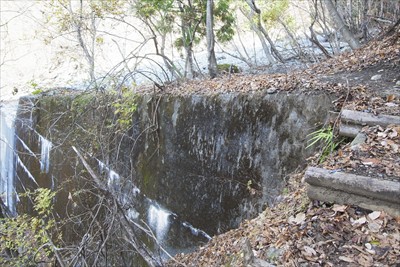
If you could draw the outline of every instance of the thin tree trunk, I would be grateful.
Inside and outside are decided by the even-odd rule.
[[[166,36],[162,34],[161,39],[160,51],[159,55],[161,56],[166,67],[171,74],[172,76],[172,78],[180,78],[181,76],[181,74],[177,69],[171,60],[165,54],[165,46]]]
[[[350,31],[346,25],[345,25],[343,20],[337,10],[332,1],[333,0],[324,0],[325,5],[330,15],[333,20],[337,30],[338,30],[345,40],[353,50],[359,48],[360,46],[359,42],[358,41]]]
[[[302,49],[300,45],[296,39],[295,37],[287,26],[282,20],[278,18],[278,22],[283,26],[286,32],[293,44],[292,46],[294,51],[296,51],[299,58],[301,59],[305,59],[305,57]]]
[[[260,21],[259,24],[259,28],[264,36],[266,38],[270,45],[271,49],[273,53],[279,61],[283,63],[285,61],[284,59],[277,49],[274,43],[267,32],[264,27],[263,28]]]
[[[251,29],[255,32],[261,43],[265,54],[269,63],[272,64],[276,61],[275,60],[271,53],[267,43],[266,42],[264,37],[259,29],[253,20],[253,16],[252,14],[248,14],[246,11],[241,9],[241,11],[246,17],[250,23],[251,27]]]
[[[185,11],[180,1],[178,1],[178,5],[181,13],[181,26],[180,24],[182,42],[185,52],[185,60],[184,77],[191,79],[193,79],[195,75],[194,74],[194,70],[193,53],[192,49],[193,43],[193,39],[191,34],[190,31],[192,25],[191,24],[185,17]]]
[[[368,4],[369,0],[364,0],[363,3],[362,23],[362,35],[365,43],[368,39],[368,20],[367,13],[368,15],[369,6]]]
[[[155,28],[157,28],[155,24],[151,21],[151,19],[144,18],[142,21],[145,23],[153,35],[152,39],[153,39],[154,46],[156,51],[156,54],[162,58],[165,66],[171,74],[172,78],[180,78],[183,76],[182,75],[173,63],[171,59],[167,56],[166,57],[165,53],[166,33],[164,32],[157,31],[159,35],[161,38],[161,44],[159,44],[157,37],[157,35],[154,29]]]
[[[83,14],[83,0],[80,0],[80,4],[79,17],[78,21],[75,20],[74,22],[76,29],[77,37],[79,44],[83,50],[84,54],[89,66],[89,71],[90,79],[92,83],[95,82],[94,65],[94,57],[93,50],[91,54],[88,48],[83,39],[82,34]],[[69,10],[72,16],[73,12],[72,9]],[[92,24],[94,24],[93,22],[92,20]]]
[[[318,7],[318,0],[314,0],[313,2],[314,6],[315,14],[313,18],[313,20],[309,28],[311,36],[310,38],[309,36],[309,40],[313,43],[329,58],[331,57],[329,53],[318,40],[314,31],[313,27],[314,25],[317,21],[319,16]],[[325,22],[325,18],[323,21]],[[323,8],[322,9],[323,11]]]
[[[279,61],[284,62],[284,60],[277,49],[276,49],[275,45],[269,36],[269,35],[265,28],[262,26],[261,21],[261,11],[255,4],[254,0],[246,0],[247,3],[250,7],[252,11],[256,14],[256,18],[257,22],[256,21],[256,26],[268,42],[270,46],[273,53]]]
[[[313,29],[313,28],[312,24],[309,28],[311,35],[311,37],[309,37],[309,40],[317,46],[323,53],[327,58],[331,58],[332,57],[322,44],[319,42]]]
[[[190,78],[188,79],[193,79],[195,75],[194,74],[194,66],[193,57],[193,53],[191,45],[187,45],[189,46],[185,46],[186,57],[185,64],[185,77]]]
[[[217,75],[217,62],[216,60],[214,48],[215,44],[214,36],[213,23],[213,9],[214,5],[213,0],[207,0],[206,25],[207,48],[208,56],[208,68],[209,74],[211,78],[215,78]]]

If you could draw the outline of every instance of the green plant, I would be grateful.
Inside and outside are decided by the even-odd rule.
[[[30,80],[28,83],[32,88],[33,89],[32,93],[33,95],[37,95],[43,92],[43,89],[41,88],[39,88],[38,82],[37,84],[34,80]]]
[[[307,135],[308,140],[307,142],[309,143],[306,148],[309,148],[317,144],[322,144],[321,154],[319,158],[319,163],[322,163],[326,158],[328,156],[336,149],[341,142],[343,140],[337,141],[335,141],[334,130],[330,125],[327,127],[325,127],[315,131]]]
[[[137,97],[135,93],[127,88],[123,88],[122,91],[121,97],[114,101],[115,102],[111,105],[115,108],[114,113],[117,117],[118,115],[117,121],[118,125],[121,130],[126,130],[131,126],[132,122],[132,117],[137,108],[137,104],[136,103]]]
[[[282,192],[283,195],[288,195],[289,193],[289,189],[286,187],[285,187]]]
[[[79,113],[83,113],[88,107],[90,103],[92,103],[95,99],[95,95],[92,93],[84,93],[77,96],[77,97],[72,100],[71,109],[75,111],[79,114]]]
[[[39,88],[35,90],[31,93],[34,95],[38,95],[42,93],[43,91],[43,90]]]
[[[26,214],[22,214],[12,218],[4,218],[0,219],[0,251],[5,254],[0,259],[0,265],[5,266],[29,266],[36,265],[40,261],[50,261],[53,255],[54,249],[52,237],[55,240],[61,240],[61,236],[52,235],[56,226],[55,220],[52,216],[53,205],[52,203],[55,193],[46,188],[39,188],[32,192],[21,194],[21,197],[28,197],[33,201],[34,209],[38,216],[31,216]]]
[[[238,66],[237,66],[233,64],[218,64],[217,67],[218,71],[224,73],[240,73],[241,71]]]

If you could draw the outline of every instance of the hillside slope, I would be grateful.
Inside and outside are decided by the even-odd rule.
[[[180,254],[170,261],[168,266],[400,266],[400,218],[395,218],[382,211],[374,211],[362,209],[356,206],[340,205],[309,200],[306,193],[306,185],[303,180],[304,172],[301,170],[290,175],[286,189],[276,205],[267,209],[255,219],[243,222],[239,228],[213,238],[209,243],[190,254]],[[400,33],[398,28],[379,40],[373,41],[366,46],[354,52],[340,55],[306,70],[285,74],[224,77],[207,81],[190,81],[191,92],[204,92],[204,88],[208,88],[207,92],[218,93],[228,91],[249,91],[267,90],[271,93],[284,90],[288,91],[299,90],[312,92],[316,90],[338,94],[336,112],[344,108],[377,114],[400,115]],[[371,137],[363,145],[363,156],[374,157],[374,164],[364,164],[354,154],[350,155],[349,144],[344,144],[319,165],[326,168],[345,168],[349,171],[387,175],[395,179],[400,179],[399,149],[400,145],[400,127],[393,125],[384,130],[368,127],[363,130]],[[182,92],[179,85],[166,88],[167,92]],[[309,165],[317,165],[319,154],[310,159]],[[390,143],[389,148],[384,145]]]

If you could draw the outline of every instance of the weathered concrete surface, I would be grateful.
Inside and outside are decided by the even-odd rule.
[[[131,157],[135,161],[134,176],[146,194],[180,215],[190,222],[196,222],[211,233],[224,231],[228,228],[237,226],[242,219],[259,211],[263,203],[272,201],[280,192],[285,174],[293,170],[305,162],[305,157],[313,151],[305,149],[306,135],[315,130],[326,118],[331,102],[330,97],[325,95],[285,94],[247,94],[231,93],[211,96],[194,95],[190,96],[166,96],[159,98],[152,96],[143,96],[134,124],[138,125],[131,138],[137,141]],[[256,195],[252,195],[250,189],[255,189]],[[154,129],[142,135],[149,128]]]
[[[246,94],[234,93],[207,95],[176,96],[170,95],[142,95],[138,97],[138,108],[132,119],[132,125],[128,131],[118,131],[114,127],[115,118],[110,101],[87,95],[77,96],[46,96],[34,101],[35,108],[31,128],[48,138],[53,144],[50,170],[39,183],[54,186],[68,186],[65,192],[60,191],[59,198],[68,201],[68,192],[73,192],[75,186],[80,189],[86,186],[84,181],[69,181],[76,171],[77,160],[72,145],[94,157],[90,164],[99,165],[95,158],[105,163],[122,177],[125,193],[129,193],[130,184],[136,185],[145,196],[156,201],[188,222],[212,235],[237,226],[243,219],[255,214],[268,202],[272,202],[282,189],[285,175],[299,166],[312,151],[305,148],[306,136],[324,123],[331,105],[332,98],[326,95],[294,94],[281,93],[273,94],[259,92]]]
[[[310,198],[319,200],[344,204],[351,204],[360,206],[364,208],[375,210],[376,209],[382,209],[396,216],[400,215],[400,182],[380,179],[340,172],[334,172],[320,168],[309,167],[305,174],[305,181],[310,185],[308,189],[308,194]]]

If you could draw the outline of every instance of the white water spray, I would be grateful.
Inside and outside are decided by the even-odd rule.
[[[162,242],[166,235],[169,229],[169,217],[171,213],[161,208],[154,205],[150,205],[148,212],[148,222],[153,231],[155,231],[156,236],[158,241]]]
[[[107,184],[110,190],[111,189],[116,189],[117,186],[118,188],[120,181],[120,175],[110,168],[106,164],[101,161],[97,159],[96,159],[98,162],[100,171],[108,173],[107,174]]]
[[[50,160],[50,152],[52,147],[52,143],[41,135],[39,135],[40,139],[41,151],[40,163],[40,167],[41,171],[47,173],[49,172]]]
[[[13,215],[17,214],[16,213],[16,207],[15,205],[17,198],[15,187],[14,174],[15,176],[15,134],[14,123],[16,115],[17,107],[18,107],[17,103],[7,103],[0,108],[0,196],[4,203],[8,208]]]

